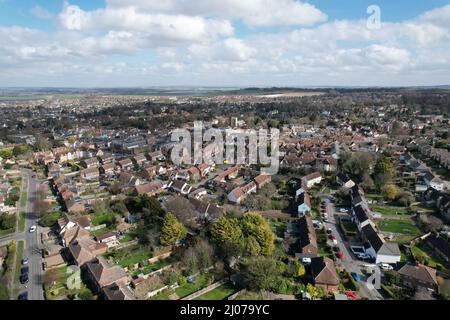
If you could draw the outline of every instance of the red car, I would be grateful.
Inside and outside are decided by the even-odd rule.
[[[337,256],[339,259],[343,259],[344,255],[342,251],[341,251],[339,252],[338,252]]]
[[[331,240],[336,240],[335,236],[331,234],[329,236],[330,241]]]
[[[358,294],[354,292],[348,291],[349,292],[345,292],[345,295],[351,300],[357,300],[359,298]]]

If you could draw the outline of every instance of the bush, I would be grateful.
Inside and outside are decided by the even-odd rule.
[[[8,300],[10,299],[9,294],[8,288],[4,285],[0,283],[0,299],[1,301]]]
[[[392,299],[396,299],[396,295],[388,286],[381,284],[381,287],[384,292]]]

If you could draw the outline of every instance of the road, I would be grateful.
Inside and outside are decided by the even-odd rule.
[[[34,233],[29,233],[30,226],[37,226],[38,222],[38,218],[33,212],[34,203],[36,195],[37,187],[39,183],[34,177],[33,179],[34,173],[27,169],[23,169],[20,171],[28,177],[28,188],[27,192],[28,196],[26,208],[25,210],[26,218],[25,232],[21,233],[17,233],[9,237],[0,240],[0,245],[5,245],[12,241],[25,241],[24,257],[27,257],[29,261],[29,282],[26,287],[22,285],[20,292],[28,291],[28,300],[44,300],[42,281],[42,276],[43,272],[42,265],[42,256],[40,252],[38,237],[38,231]]]
[[[329,221],[325,223],[325,227],[331,229],[338,242],[339,249],[343,254],[343,259],[340,261],[342,265],[349,273],[354,272],[361,276],[362,280],[360,283],[360,294],[370,300],[382,300],[383,298],[378,291],[369,284],[363,280],[367,278],[363,275],[362,268],[365,263],[356,259],[353,255],[343,239],[338,229],[337,224],[337,218],[341,215],[348,215],[337,213],[333,204],[327,197],[323,197],[326,203]]]

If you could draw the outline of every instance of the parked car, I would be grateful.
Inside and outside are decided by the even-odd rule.
[[[21,284],[25,284],[29,282],[29,276],[27,272],[26,274],[22,274],[20,277],[20,282]]]
[[[342,251],[339,251],[337,255],[337,256],[339,259],[343,259],[344,255]]]
[[[393,266],[392,266],[388,264],[382,263],[378,265],[380,266],[380,268],[385,271],[390,271],[394,270]]]
[[[327,234],[332,234],[332,232],[333,232],[331,228],[328,228],[327,230]]]
[[[18,296],[18,300],[28,300],[28,292],[24,292],[22,293]]]
[[[27,265],[29,261],[28,262],[28,258],[23,258],[21,262],[22,262],[22,265]]]
[[[361,277],[355,272],[352,272],[351,275],[356,282],[360,282],[361,281]]]
[[[334,235],[332,234],[330,234],[329,237],[330,240],[335,240],[336,239]]]
[[[22,266],[21,271],[22,276],[24,274],[28,274],[29,272],[29,267],[27,266],[23,267]]]
[[[342,213],[346,213],[349,211],[347,209],[343,208],[342,208],[338,210]]]
[[[359,297],[357,293],[355,292],[354,292],[349,291],[345,292],[345,295],[351,300],[357,300]]]
[[[312,262],[311,258],[302,258],[302,264],[308,265],[312,263]]]
[[[31,226],[29,230],[30,233],[32,233],[36,232],[37,228],[36,226]]]
[[[335,247],[338,246],[338,242],[337,239],[333,239],[333,244]]]

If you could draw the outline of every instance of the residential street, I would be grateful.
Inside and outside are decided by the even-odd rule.
[[[337,218],[341,215],[347,215],[345,214],[341,214],[336,211],[334,206],[332,202],[326,197],[327,210],[329,219],[329,222],[325,224],[326,229],[331,228],[338,242],[339,247],[342,252],[344,256],[341,263],[344,267],[349,273],[354,272],[361,276],[362,280],[359,284],[361,285],[360,293],[365,297],[371,300],[381,300],[383,299],[379,292],[366,282],[365,283],[366,278],[362,271],[362,267],[365,263],[361,261],[356,259],[351,252],[349,247],[345,243],[338,229],[337,222]]]
[[[17,242],[21,240],[25,241],[24,257],[29,258],[29,282],[26,286],[22,285],[21,286],[20,292],[28,291],[28,300],[44,300],[42,281],[42,276],[43,272],[42,267],[42,257],[39,246],[38,237],[38,229],[35,233],[30,233],[29,230],[31,226],[37,226],[38,218],[33,213],[33,206],[38,184],[39,184],[37,180],[33,178],[34,173],[31,170],[25,169],[20,170],[28,177],[28,198],[25,212],[26,214],[26,218],[25,231],[22,233],[17,233],[9,237],[0,240],[0,245],[5,245],[13,240]]]

